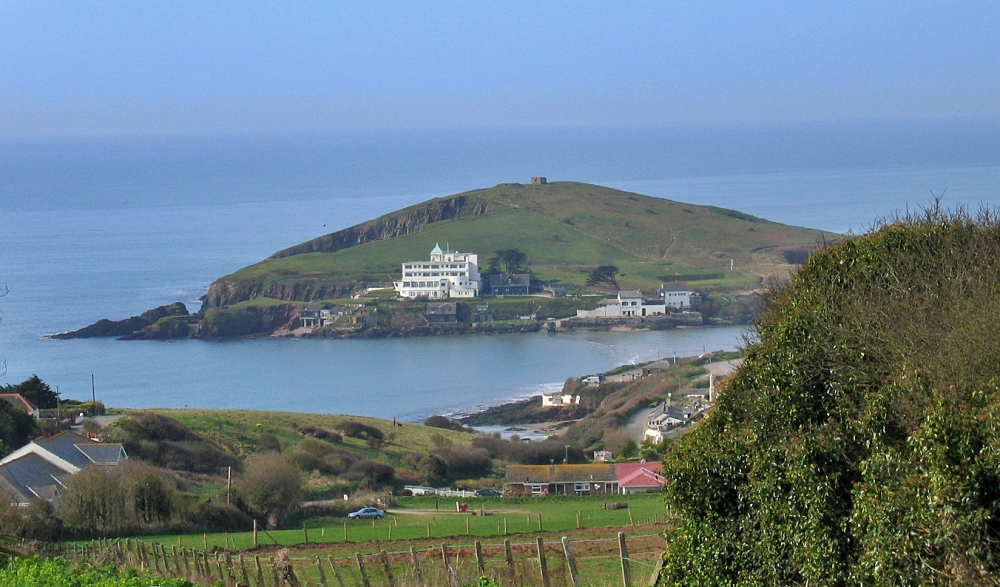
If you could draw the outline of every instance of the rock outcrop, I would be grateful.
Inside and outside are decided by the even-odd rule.
[[[190,315],[185,305],[179,301],[172,304],[158,307],[142,314],[118,321],[102,319],[90,325],[75,331],[57,334],[51,337],[57,339],[67,339],[101,337],[124,337],[129,336],[150,326],[167,317],[182,317]]]
[[[448,220],[485,215],[495,210],[500,204],[496,201],[481,199],[466,194],[453,197],[434,200],[420,205],[402,210],[397,213],[347,228],[274,253],[270,258],[279,258],[314,252],[333,252],[370,242],[395,238],[420,232],[428,224]]]

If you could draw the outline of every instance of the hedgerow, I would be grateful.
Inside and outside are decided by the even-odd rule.
[[[919,217],[897,220],[814,254],[786,287],[773,288],[742,366],[723,390],[714,413],[692,433],[672,445],[665,458],[666,500],[671,515],[661,585],[986,585],[1000,573],[1000,345],[994,343],[1000,324],[1000,224],[991,214],[948,214],[935,209]]]
[[[75,566],[64,559],[32,557],[25,559],[17,559],[5,568],[0,568],[0,587],[150,587],[154,586],[167,587],[195,587],[189,580],[176,578],[158,578],[140,574],[131,569],[118,569],[112,565],[102,566],[79,565]]]

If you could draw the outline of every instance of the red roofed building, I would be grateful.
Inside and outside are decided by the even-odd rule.
[[[36,419],[40,418],[40,413],[38,408],[28,400],[18,393],[9,393],[7,394],[0,394],[0,400],[5,401],[15,407],[21,408],[30,414]]]
[[[650,463],[607,463],[560,465],[508,465],[507,470],[507,493],[511,495],[586,495],[616,493],[629,494],[661,491],[667,480],[662,476],[662,464],[658,462]]]
[[[624,494],[629,494],[661,491],[667,480],[662,474],[662,463],[658,462],[651,463],[620,463],[615,465],[616,474],[620,492]]]

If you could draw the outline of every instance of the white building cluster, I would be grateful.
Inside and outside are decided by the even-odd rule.
[[[478,255],[473,253],[461,253],[457,251],[443,251],[437,243],[430,254],[429,261],[402,262],[402,279],[394,282],[394,287],[400,297],[409,298],[425,297],[429,299],[452,298],[475,298],[479,293],[481,280],[478,264]]]

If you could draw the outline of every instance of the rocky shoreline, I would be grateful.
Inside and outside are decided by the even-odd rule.
[[[364,320],[347,327],[328,327],[312,329],[295,328],[302,312],[299,304],[281,304],[203,309],[197,313],[190,313],[182,302],[175,302],[120,321],[103,319],[78,330],[51,335],[47,338],[63,340],[81,338],[114,337],[120,340],[165,340],[189,338],[207,339],[273,336],[292,336],[305,338],[352,339],[419,337],[465,334],[494,334],[550,332],[581,330],[658,330],[704,325],[702,315],[694,311],[662,316],[610,318],[569,318],[511,322],[459,322],[455,323],[411,322],[397,326],[383,326],[376,320]]]

